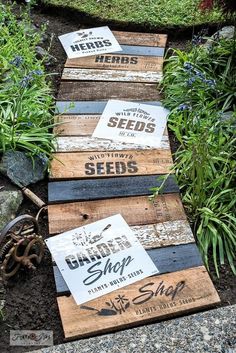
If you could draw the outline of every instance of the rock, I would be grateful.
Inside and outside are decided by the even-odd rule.
[[[57,59],[53,56],[48,53],[45,49],[39,46],[36,46],[35,51],[36,51],[36,55],[37,59],[45,59],[45,64],[48,66],[53,65],[53,64],[57,63]]]
[[[233,26],[225,26],[220,30],[215,33],[208,39],[204,45],[204,46],[209,47],[212,45],[213,41],[217,40],[218,39],[233,39],[233,38],[235,34],[235,27]]]
[[[5,191],[0,191],[0,231],[3,229],[8,222],[15,218],[18,209],[23,199],[23,197],[21,191],[15,191],[9,190],[11,191],[7,191],[3,190]]]
[[[47,158],[43,156],[39,157],[35,156],[33,161],[31,157],[27,156],[26,153],[18,151],[8,151],[3,154],[2,160],[0,164],[0,172],[4,175],[8,177],[13,183],[21,187],[29,185],[29,184],[37,182],[44,179],[47,168]]]

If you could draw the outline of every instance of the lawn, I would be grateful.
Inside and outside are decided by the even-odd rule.
[[[198,8],[199,0],[135,0],[73,0],[42,0],[45,4],[78,11],[100,19],[104,21],[116,21],[121,23],[134,24],[144,26],[148,28],[162,27],[166,28],[175,26],[182,27],[186,27],[194,25],[214,23],[222,21],[222,15],[219,11],[215,10],[210,13],[201,13]]]

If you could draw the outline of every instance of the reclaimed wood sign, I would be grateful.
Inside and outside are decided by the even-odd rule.
[[[62,45],[65,50],[68,57],[69,58],[83,57],[86,56],[111,52],[118,52],[122,50],[119,44],[110,30],[107,26],[95,28],[81,30],[69,33],[59,36],[59,41],[60,39]]]
[[[50,179],[65,179],[88,178],[113,177],[115,176],[120,177],[126,176],[162,174],[168,174],[173,166],[172,156],[170,150],[165,149],[161,150],[134,150],[112,151],[108,152],[104,151],[77,152],[73,153],[56,153],[55,157],[51,163]]]
[[[65,336],[67,340],[93,335],[94,333],[99,334],[136,325],[168,318],[206,308],[219,303],[219,297],[204,266],[200,266],[189,269],[167,274],[147,278],[129,286],[118,290],[85,304],[80,306],[77,305],[72,296],[68,297],[64,296],[57,298],[64,330]]]
[[[130,102],[115,100],[109,100],[95,129],[93,133],[92,137],[110,139],[114,141],[119,141],[123,143],[128,143],[145,146],[148,146],[156,148],[160,147],[166,125],[168,115],[169,111],[162,107],[148,105]]]
[[[122,52],[99,53],[85,57],[67,59],[58,96],[54,132],[58,134],[57,151],[54,156],[50,173],[48,214],[49,218],[49,231],[51,236],[80,227],[84,227],[107,217],[121,214],[158,269],[158,274],[141,280],[85,303],[77,305],[57,266],[53,267],[56,286],[58,305],[66,340],[90,336],[186,314],[213,306],[221,301],[204,266],[184,210],[173,174],[173,164],[168,135],[165,129],[159,148],[126,141],[111,141],[110,131],[104,138],[91,137],[109,100],[129,101],[162,108],[157,82],[162,78],[163,55],[166,44],[167,36],[162,34],[121,32],[112,32],[122,48]],[[120,116],[113,129],[121,132],[136,133],[134,128],[145,131],[150,120],[139,118],[139,123],[130,121],[132,116]],[[153,186],[162,186],[162,192],[154,198],[152,203],[148,198]],[[102,286],[93,286],[93,294],[101,293]]]
[[[46,239],[46,243],[55,261],[77,304],[81,304],[123,287],[131,284],[146,277],[159,273],[159,271],[121,215],[117,214],[80,228]]]

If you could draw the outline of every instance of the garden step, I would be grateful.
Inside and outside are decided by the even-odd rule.
[[[214,353],[236,353],[236,305],[233,305],[212,310],[167,321],[125,330],[111,334],[104,335],[63,344],[56,346],[40,349],[30,353],[67,353],[71,352],[82,353],[129,353],[133,352],[138,353],[148,353],[152,352],[159,353],[201,353],[205,352]]]
[[[162,75],[163,58],[167,36],[149,33],[114,32],[124,51],[120,52],[74,59],[67,59],[62,76],[60,89],[58,94],[56,123],[63,123],[53,129],[58,135],[56,152],[51,166],[49,190],[49,231],[51,235],[74,229],[116,214],[121,214],[132,229],[136,232],[140,241],[147,250],[160,271],[158,275],[146,278],[90,301],[84,305],[77,306],[61,274],[55,265],[54,270],[58,305],[66,341],[108,332],[186,314],[216,305],[220,300],[202,260],[187,220],[178,189],[173,176],[173,164],[167,128],[158,148],[94,138],[93,132],[109,99],[127,100],[161,107],[160,94],[157,84]],[[161,192],[150,201],[147,196],[150,195],[150,188],[161,184],[164,177],[167,182]],[[157,176],[161,177],[157,183]],[[99,291],[99,287],[92,290]],[[122,305],[122,299],[126,305]]]

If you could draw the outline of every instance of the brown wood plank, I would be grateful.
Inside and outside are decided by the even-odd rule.
[[[146,196],[128,197],[112,199],[68,203],[64,204],[48,205],[49,227],[50,234],[60,233],[69,230],[79,227],[116,214],[121,214],[129,225],[141,225],[152,224],[162,222],[181,220],[186,220],[186,217],[179,194],[167,194],[163,195],[160,195],[155,198],[154,202],[150,202]]]
[[[80,306],[77,306],[72,296],[68,297],[58,297],[57,299],[63,327],[66,340],[99,334],[153,321],[158,321],[166,318],[170,318],[181,314],[188,313],[212,306],[220,302],[218,295],[204,266],[200,266],[194,268],[144,279],[131,285],[117,290]],[[121,298],[125,299],[122,304],[118,302],[116,298]]]
[[[163,65],[164,60],[163,57],[155,57],[141,56],[118,54],[103,54],[99,55],[79,58],[67,59],[65,66],[67,68],[80,68],[103,69],[125,70],[132,71],[150,71],[161,72]]]
[[[173,166],[172,158],[170,150],[126,150],[122,151],[116,151],[114,152],[110,151],[104,152],[98,151],[90,152],[58,153],[54,154],[54,158],[51,163],[50,179],[70,179],[83,178],[106,177],[132,175],[168,174]],[[115,166],[116,175],[105,172],[107,164]],[[97,171],[102,168],[104,166],[104,174],[98,173]],[[88,171],[88,168],[94,168],[94,172]]]
[[[54,133],[56,134],[60,134],[60,136],[92,136],[92,135],[97,124],[101,116],[102,115],[58,115],[60,116],[56,116],[54,120],[55,124],[59,124],[54,128]],[[164,132],[164,136],[168,136],[167,127]]]
[[[117,40],[120,44],[134,45],[153,46],[163,47],[163,49],[166,45],[167,37],[167,35],[165,34],[148,33],[134,32],[114,31],[112,31]]]
[[[113,99],[132,100],[134,101],[142,99],[147,101],[160,100],[160,95],[157,88],[156,84],[141,83],[119,82],[91,82],[87,81],[83,82],[77,81],[62,81],[59,89],[58,99],[68,101],[72,100],[80,101],[78,100],[85,101],[104,100]]]
[[[117,82],[115,81],[130,82],[140,82],[155,83],[159,82],[162,78],[162,72],[146,71],[147,72],[137,71],[114,70],[94,69],[88,69],[68,68],[64,68],[61,79],[63,80],[96,81],[110,81]]]

